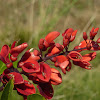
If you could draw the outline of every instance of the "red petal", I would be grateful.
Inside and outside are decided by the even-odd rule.
[[[47,82],[50,80],[51,73],[51,69],[49,65],[42,62],[41,64],[40,62],[40,72],[37,72],[37,77],[41,80]]]
[[[38,62],[33,60],[32,62],[28,62],[24,63],[24,65],[22,67],[23,71],[27,72],[28,73],[39,72],[40,71],[40,67],[38,63]]]
[[[52,55],[60,53],[62,50],[58,49],[56,46],[52,46],[48,51],[48,55],[47,53],[48,56],[52,56]]]
[[[28,81],[24,80],[24,83],[22,84],[16,85],[16,88],[17,90],[20,94],[28,96],[28,95],[35,94],[36,93],[34,85],[29,83]]]
[[[71,69],[71,65],[72,67],[70,60],[69,63],[65,70],[69,72]]]
[[[79,44],[80,49],[81,48],[87,47],[85,46],[87,45],[85,40],[83,41]],[[87,42],[89,41],[88,39]]]
[[[60,67],[63,73],[66,74],[66,69],[69,63],[69,59],[63,55],[59,55],[61,56],[57,56],[56,59],[55,65],[56,67]]]
[[[50,43],[56,38],[60,35],[60,33],[56,31],[52,32],[50,32],[45,38],[45,40],[49,43]]]
[[[54,93],[52,85],[49,83],[41,83],[39,84],[38,84],[37,88],[38,88],[41,95],[48,99],[51,99],[52,98]]]
[[[56,43],[55,45],[58,49],[62,51],[64,48],[64,46],[59,44],[60,43]]]
[[[66,68],[67,68],[69,64],[69,60],[68,62],[67,60],[59,64],[60,67],[63,73],[66,74]]]
[[[63,37],[63,44],[65,48],[69,43],[69,40],[68,39],[64,39]]]
[[[99,28],[95,28],[94,31],[94,32],[98,32]]]
[[[69,40],[71,38],[71,34],[73,33],[67,33],[69,34],[65,34],[64,37],[64,38]]]
[[[35,49],[33,52],[33,53],[35,56],[39,56],[40,54],[40,52],[39,51]]]
[[[61,35],[64,36],[65,34],[72,33],[74,30],[72,28],[68,28],[70,29],[66,29],[64,33]]]
[[[82,60],[82,56],[79,52],[75,51],[71,51],[68,55],[69,58],[74,61],[78,61]]]
[[[60,84],[61,82],[62,84],[62,78],[60,72],[54,68],[51,68],[51,76],[50,80],[51,84],[56,85]]]
[[[9,56],[8,58],[9,53],[9,49],[10,50],[8,45],[4,45],[1,50],[0,55],[0,60],[4,62],[5,64],[10,63]]]
[[[100,38],[98,38],[97,41],[97,43],[100,43]]]
[[[11,46],[11,49],[15,47],[16,42],[15,40]]]

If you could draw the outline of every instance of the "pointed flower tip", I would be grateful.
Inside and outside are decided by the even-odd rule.
[[[53,97],[54,91],[52,85],[49,83],[41,83],[40,85],[39,83],[37,87],[41,95],[45,97],[47,99],[51,99]]]
[[[83,39],[86,40],[87,40],[87,33],[85,32],[83,32]]]

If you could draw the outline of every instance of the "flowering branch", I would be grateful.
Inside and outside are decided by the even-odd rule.
[[[37,87],[41,95],[45,97],[46,99],[50,99],[53,97],[54,91],[52,85],[58,85],[62,83],[62,77],[59,71],[55,68],[51,68],[50,65],[45,61],[50,60],[52,63],[53,61],[54,66],[60,68],[63,73],[66,74],[67,70],[68,72],[70,71],[72,67],[72,63],[82,68],[90,70],[91,69],[91,65],[89,61],[92,61],[96,56],[96,52],[94,52],[95,51],[100,50],[100,45],[99,47],[100,39],[99,37],[96,42],[94,41],[93,41],[95,36],[97,33],[99,28],[92,28],[92,30],[90,32],[90,36],[88,37],[86,32],[83,32],[83,39],[84,39],[80,44],[76,46],[71,50],[70,51],[68,50],[69,46],[70,43],[73,42],[76,36],[77,30],[73,30],[72,28],[68,28],[63,34],[62,32],[63,42],[62,44],[56,43],[53,41],[61,34],[57,31],[51,32],[43,39],[40,39],[38,44],[39,50],[34,49],[36,50],[31,49],[27,50],[18,62],[17,67],[16,69],[13,64],[17,59],[19,54],[29,45],[26,43],[22,43],[22,44],[18,46],[14,46],[16,45],[16,41],[14,41],[10,48],[8,45],[4,45],[1,50],[0,55],[0,59],[6,66],[6,68],[0,76],[0,82],[4,83],[3,84],[1,87],[0,91],[3,90],[3,89],[8,82],[13,78],[14,80],[14,89],[17,90],[18,94],[23,96],[24,98],[24,100],[27,100],[27,96],[33,94],[37,93],[33,84],[37,84]],[[92,51],[94,51],[92,53],[84,54],[86,55],[81,55],[81,52],[85,50]],[[27,76],[29,80],[32,80],[33,82],[34,83],[30,83],[29,81],[23,79],[22,75],[20,74],[23,74]],[[21,69],[21,71],[18,71],[17,68]],[[45,54],[42,52],[46,51],[46,53]],[[10,58],[9,56],[10,53]]]

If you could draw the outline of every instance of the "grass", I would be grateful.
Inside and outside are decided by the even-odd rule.
[[[12,44],[13,41],[18,40],[19,40],[19,44],[23,43],[24,42],[28,42],[29,46],[29,48],[38,48],[37,45],[40,38],[45,38],[46,34],[52,31],[58,31],[61,33],[63,33],[65,29],[70,28],[76,29],[78,30],[77,37],[74,42],[70,45],[70,49],[74,48],[74,46],[78,44],[82,39],[82,32],[85,31],[89,33],[92,27],[96,27],[100,26],[100,22],[99,17],[100,19],[99,8],[100,10],[99,4],[100,4],[99,0],[7,0],[0,0],[0,48],[5,44]],[[63,78],[63,81],[61,85],[55,86],[54,87],[55,94],[52,100],[100,100],[100,77],[99,79],[100,73],[100,69],[99,60],[100,54],[98,51],[98,54],[96,58],[92,63],[94,67],[92,70],[86,70],[82,69],[77,66],[73,66],[71,71],[69,72],[65,75],[62,74]],[[18,95],[16,91],[14,91],[14,95],[13,95],[11,100],[23,100],[22,97]],[[63,37],[59,36],[57,42],[62,43],[62,38]],[[100,35],[98,34],[96,38]]]

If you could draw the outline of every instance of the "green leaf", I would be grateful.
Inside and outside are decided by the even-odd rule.
[[[17,68],[18,61],[14,61],[16,62],[13,62],[13,67],[16,68]]]
[[[29,95],[27,98],[27,100],[46,100],[44,97],[38,94],[31,94],[33,95]]]
[[[12,93],[13,87],[14,89],[14,83],[12,78],[6,85],[3,91],[1,98],[1,100],[11,100],[10,97]]]
[[[0,62],[0,76],[6,68],[7,68],[5,64],[1,61]]]

